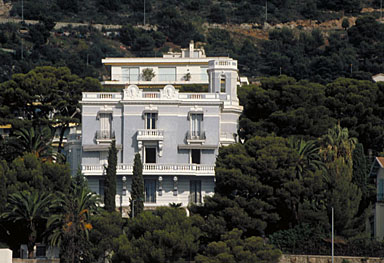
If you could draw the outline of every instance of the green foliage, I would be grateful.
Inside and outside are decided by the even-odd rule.
[[[262,137],[257,136],[247,141],[244,145],[238,144],[229,146],[221,149],[216,162],[216,181],[215,196],[206,198],[204,206],[195,208],[207,221],[201,228],[208,233],[208,241],[217,240],[221,235],[235,227],[243,231],[245,236],[259,235],[290,227],[307,218],[303,211],[307,213],[316,210],[316,205],[303,207],[305,202],[315,204],[321,200],[323,191],[320,173],[314,173],[318,167],[309,165],[300,175],[296,172],[300,167],[301,158],[297,149],[289,147],[288,141],[284,138],[272,136]],[[307,156],[308,160],[316,161],[315,156]]]
[[[25,155],[16,159],[9,165],[9,169],[6,175],[7,189],[8,193],[12,193],[25,190],[30,191],[36,190],[46,192],[55,192],[60,191],[66,193],[68,190],[70,183],[70,174],[69,167],[66,165],[48,162],[42,162],[35,154],[27,153]]]
[[[90,253],[89,249],[90,245],[88,240],[89,236],[89,232],[92,228],[92,224],[90,222],[90,217],[96,213],[97,213],[100,202],[98,196],[88,190],[85,180],[81,175],[78,175],[72,179],[70,189],[67,194],[58,194],[52,208],[53,212],[49,218],[46,225],[49,244],[60,247],[60,262],[73,263],[79,261],[81,256],[85,258],[90,257]]]
[[[144,181],[142,173],[143,169],[142,163],[141,161],[141,157],[139,153],[136,153],[134,160],[133,172],[132,181],[131,204],[131,216],[140,214],[144,209]],[[134,215],[132,212],[134,209]]]
[[[221,241],[209,243],[205,251],[204,255],[200,255],[196,256],[195,261],[198,263],[217,263],[226,262],[230,263],[241,262],[250,262],[277,263],[281,255],[281,251],[268,244],[260,237],[252,236],[242,240],[242,231],[234,228],[233,230],[221,236]]]
[[[151,81],[155,76],[154,70],[151,68],[146,68],[142,70],[142,77],[144,81]]]
[[[37,230],[37,225],[41,222],[48,217],[50,205],[54,197],[50,194],[43,193],[36,191],[30,192],[26,191],[22,191],[9,195],[8,201],[5,212],[1,214],[1,218],[2,218],[8,221],[17,222],[22,224],[26,228],[28,237],[24,242],[27,243],[28,251],[28,258],[33,258],[33,251],[36,241],[41,234]]]
[[[120,212],[112,212],[102,211],[100,214],[92,216],[90,219],[90,222],[93,228],[89,236],[89,240],[93,246],[89,248],[95,259],[104,258],[108,254],[112,254],[115,249],[113,240],[123,234],[123,229],[124,221],[121,216]]]
[[[126,230],[127,234],[115,239],[117,250],[113,261],[120,262],[168,262],[181,262],[184,260],[192,260],[199,248],[199,238],[202,234],[198,226],[202,223],[202,219],[197,216],[187,217],[185,211],[181,209],[161,207],[153,211],[145,211],[129,221]]]
[[[306,253],[313,253],[324,254],[319,251],[321,247],[322,240],[325,236],[321,233],[321,229],[313,227],[307,224],[300,224],[291,229],[283,230],[276,232],[269,236],[270,243],[285,253],[299,254]]]
[[[108,156],[108,165],[106,168],[106,173],[104,183],[104,202],[105,208],[108,212],[112,212],[116,210],[115,198],[116,194],[116,181],[117,159],[117,155],[116,142],[117,141],[113,140],[109,149]]]

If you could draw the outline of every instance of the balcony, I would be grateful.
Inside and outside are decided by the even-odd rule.
[[[204,143],[206,139],[205,131],[188,131],[186,135],[186,139],[188,144],[191,143]]]
[[[114,131],[106,130],[98,130],[97,132],[96,130],[95,138],[97,143],[110,143],[115,137],[115,133]]]
[[[215,165],[199,164],[143,164],[143,175],[183,175],[206,176],[214,176],[215,172]],[[102,176],[104,171],[104,165],[81,165],[82,173],[87,176]],[[121,164],[117,166],[117,175],[132,175],[133,168],[133,164]]]
[[[139,129],[137,133],[137,140],[140,141],[144,141],[148,140],[153,141],[160,141],[164,140],[164,130],[158,129]]]

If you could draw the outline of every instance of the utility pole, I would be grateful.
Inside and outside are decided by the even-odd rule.
[[[266,0],[265,11],[265,23],[267,23],[267,0]]]
[[[332,208],[332,263],[335,263],[335,258],[334,260],[335,254],[335,247],[334,232],[334,215],[333,206]]]
[[[143,25],[145,26],[146,23],[145,23],[146,9],[145,11],[146,7],[146,1],[144,0],[144,18]]]
[[[380,21],[382,21],[382,0],[380,0]]]

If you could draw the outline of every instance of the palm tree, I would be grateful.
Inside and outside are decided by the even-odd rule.
[[[317,170],[324,170],[325,166],[320,157],[319,152],[319,147],[317,146],[315,141],[306,141],[301,138],[293,137],[288,137],[288,146],[292,149],[296,150],[299,157],[296,166],[296,172],[297,178],[302,179],[304,174],[310,171],[313,172]]]
[[[344,163],[351,167],[352,167],[353,163],[352,154],[356,144],[357,144],[357,139],[352,137],[352,138],[349,137],[349,133],[347,128],[341,128],[340,123],[339,123],[332,128],[328,129],[328,133],[323,136],[320,140],[321,145],[320,150],[320,154],[325,163],[330,163],[335,161],[339,159]]]
[[[51,148],[50,144],[51,140],[51,130],[47,127],[41,127],[37,128],[32,127],[28,128],[21,128],[15,131],[15,136],[17,137],[19,146],[21,146],[23,152],[31,152],[37,154],[37,156],[44,156],[49,155]]]
[[[89,191],[85,184],[76,182],[76,177],[72,183],[70,194],[66,195],[63,194],[59,196],[55,207],[56,213],[49,218],[47,224],[47,230],[50,234],[48,238],[50,245],[64,247],[66,248],[61,250],[61,262],[78,262],[79,258],[86,248],[84,246],[88,239],[89,233],[93,226],[89,223],[91,214],[97,211],[100,200],[97,195]]]
[[[13,194],[9,196],[8,201],[5,212],[1,216],[3,219],[14,222],[20,222],[26,226],[28,233],[28,239],[27,243],[28,251],[28,257],[31,258],[33,257],[33,252],[37,237],[37,224],[48,217],[49,213],[49,208],[53,198],[51,194],[40,193],[36,191],[31,192],[25,191],[21,191]]]

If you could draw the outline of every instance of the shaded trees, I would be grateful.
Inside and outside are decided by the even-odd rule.
[[[242,238],[242,231],[234,228],[233,230],[223,235],[219,241],[210,243],[205,250],[204,255],[197,255],[195,259],[196,263],[218,263],[225,262],[229,263],[242,262],[253,262],[276,263],[278,262],[281,255],[281,251],[268,244],[260,237],[249,237],[245,239]]]
[[[12,194],[11,194],[8,199],[6,210],[1,216],[3,219],[14,222],[21,222],[25,227],[27,232],[27,236],[28,258],[33,258],[33,252],[36,241],[42,233],[38,233],[37,228],[39,223],[43,223],[43,220],[47,218],[49,214],[49,207],[53,199],[52,195],[44,193],[40,193],[36,191],[31,192],[24,191]]]
[[[179,262],[183,260],[192,260],[199,247],[199,238],[202,234],[198,226],[202,223],[202,219],[197,216],[186,217],[185,210],[177,208],[161,207],[153,211],[144,211],[136,217],[128,221],[126,235],[121,235],[115,242],[117,249],[114,259],[117,262],[157,262],[161,263],[170,262]]]
[[[90,221],[90,216],[97,211],[97,208],[100,202],[97,196],[89,191],[83,178],[79,175],[72,180],[70,191],[66,194],[59,195],[53,208],[54,213],[49,218],[47,224],[47,233],[49,233],[48,239],[51,245],[60,246],[61,250],[60,257],[60,261],[73,263],[78,262],[80,257],[82,256],[86,257],[89,253],[89,243],[88,245],[89,232],[92,228]]]

